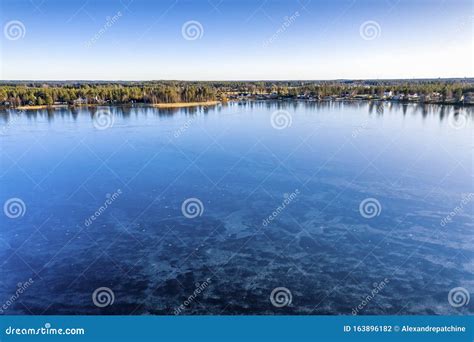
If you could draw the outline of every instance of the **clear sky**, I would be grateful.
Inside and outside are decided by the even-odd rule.
[[[473,77],[473,2],[469,0],[381,0],[375,1],[349,0],[317,1],[301,0],[273,1],[251,0],[163,0],[159,1],[143,0],[1,0],[0,18],[2,26],[1,47],[1,80],[146,80],[159,79],[212,80],[382,78]]]

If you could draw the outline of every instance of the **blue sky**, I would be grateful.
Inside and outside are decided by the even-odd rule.
[[[444,1],[430,0],[381,0],[377,1],[345,0],[325,1],[307,0],[267,1],[211,0],[179,1],[111,0],[96,1],[90,0],[0,0],[1,6],[0,17],[3,30],[1,38],[1,79],[28,80],[32,79],[49,80],[79,79],[96,80],[142,80],[163,79],[210,80],[382,78],[473,77],[473,6],[471,1],[457,0]],[[183,24],[193,21],[199,33],[196,37],[183,35]],[[111,20],[115,15],[115,21],[106,27],[107,19]]]

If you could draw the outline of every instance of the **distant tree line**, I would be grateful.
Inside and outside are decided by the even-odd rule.
[[[146,103],[150,104],[182,102],[197,102],[219,100],[225,101],[229,97],[241,94],[257,96],[262,95],[272,95],[291,98],[304,95],[316,98],[322,98],[327,96],[352,97],[359,95],[383,96],[387,92],[404,95],[416,94],[421,95],[439,94],[441,100],[460,100],[464,94],[474,92],[474,79],[431,79],[429,80],[371,80],[303,81],[210,81],[206,82],[180,81],[115,82],[64,81],[60,82],[23,82],[5,81],[0,84],[0,105],[11,106],[69,104],[67,105],[86,104],[117,104]]]
[[[220,89],[227,92],[231,91],[246,92],[250,94],[274,94],[284,97],[295,97],[299,95],[308,95],[313,97],[320,98],[327,96],[336,96],[341,97],[345,96],[368,95],[383,97],[385,93],[399,94],[407,96],[416,94],[422,96],[430,95],[436,93],[440,94],[442,100],[452,99],[459,100],[463,95],[474,91],[474,80],[471,79],[467,80],[451,80],[444,81],[440,80],[422,81],[418,80],[408,81],[397,80],[391,81],[331,81],[309,82],[302,81],[298,82],[293,81],[285,82],[258,82],[234,84],[223,83]]]
[[[160,103],[189,102],[198,102],[216,100],[216,88],[205,85],[181,85],[183,86],[165,84],[139,85],[117,84],[101,84],[57,85],[53,84],[33,85],[15,84],[17,85],[4,85],[0,86],[0,103],[13,106],[67,104],[69,105],[82,104],[112,104],[145,103],[153,104]]]

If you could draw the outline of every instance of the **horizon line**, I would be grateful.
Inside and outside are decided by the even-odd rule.
[[[196,79],[132,79],[128,80],[124,79],[0,79],[0,82],[161,82],[165,81],[168,82],[172,81],[177,82],[289,82],[302,81],[306,82],[339,81],[386,81],[409,80],[463,80],[470,79],[474,80],[474,76],[465,76],[461,77],[424,77],[402,78],[345,78],[323,79],[214,79],[210,80]]]

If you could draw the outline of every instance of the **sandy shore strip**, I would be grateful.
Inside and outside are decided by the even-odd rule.
[[[95,107],[102,106],[106,107],[113,106],[127,106],[124,104],[88,104],[70,105],[62,104],[60,105],[29,105],[14,107],[14,109],[19,110],[32,110],[45,109],[66,108],[77,107],[75,108],[82,107]],[[152,104],[151,106],[157,108],[180,108],[184,107],[207,106],[211,106],[216,105],[221,103],[221,101],[206,101],[202,102],[186,102],[168,103],[164,103]]]
[[[58,108],[66,108],[70,106],[66,105],[24,105],[26,106],[22,106],[14,107],[14,109],[19,110],[35,110],[39,109]]]
[[[153,107],[160,108],[179,108],[184,107],[205,106],[211,106],[215,105],[220,104],[220,101],[207,101],[203,102],[188,102],[168,103],[163,103],[153,104]]]

